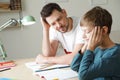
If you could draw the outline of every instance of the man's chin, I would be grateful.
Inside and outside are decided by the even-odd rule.
[[[64,33],[67,31],[60,31],[58,32]]]

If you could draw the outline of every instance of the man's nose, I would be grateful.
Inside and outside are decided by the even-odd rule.
[[[61,26],[61,25],[58,21],[56,24],[57,29],[58,28],[62,27]]]

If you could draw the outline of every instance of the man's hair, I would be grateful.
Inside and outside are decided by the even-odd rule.
[[[110,13],[105,9],[102,8],[98,6],[97,6],[93,8],[86,13],[81,20],[80,25],[82,26],[86,25],[93,26],[101,26],[99,27],[107,26],[108,28],[108,35],[111,31],[112,21],[112,17]]]
[[[52,13],[55,9],[56,10],[60,12],[62,12],[62,8],[56,3],[49,3],[45,5],[42,9],[40,13],[42,18],[45,22],[47,22],[46,19],[46,17],[49,17]]]

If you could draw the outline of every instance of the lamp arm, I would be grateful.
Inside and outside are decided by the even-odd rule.
[[[4,61],[5,59],[7,56],[7,55],[4,48],[3,44],[2,44],[0,40],[0,55],[1,53],[0,57],[4,58],[3,59]]]
[[[16,25],[17,25],[17,20],[12,18],[10,19],[8,20],[10,21],[8,21],[1,26],[0,27],[0,31],[1,31],[7,27],[13,24]]]
[[[10,19],[5,23],[1,26],[0,27],[0,31],[1,31],[7,27],[11,25],[17,25],[17,20],[12,18]],[[1,56],[4,61],[7,56],[6,52],[5,51],[4,47],[1,41],[0,42],[0,58]]]

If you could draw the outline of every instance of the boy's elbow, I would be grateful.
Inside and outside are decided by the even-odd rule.
[[[78,77],[79,75],[79,80],[90,80],[86,78],[85,75],[83,75],[79,74]]]
[[[78,74],[79,80],[92,80],[92,76],[86,73],[86,71],[82,71],[84,72],[78,72]]]
[[[70,68],[75,71],[78,72],[78,68],[76,66],[72,65],[70,65]]]

